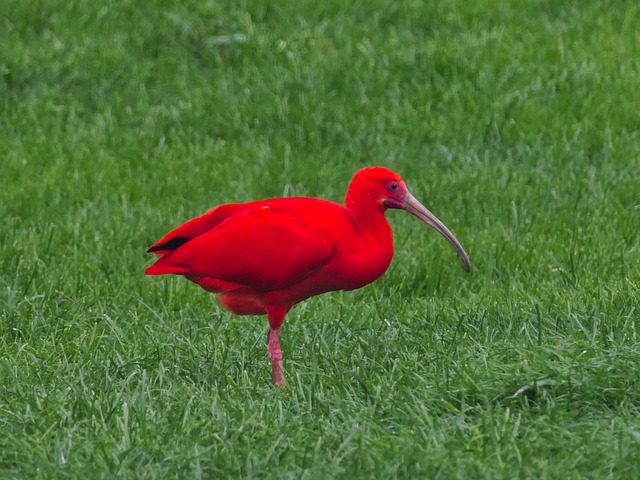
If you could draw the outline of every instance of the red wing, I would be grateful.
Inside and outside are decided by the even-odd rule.
[[[188,221],[173,230],[151,246],[147,251],[148,253],[159,254],[166,254],[176,249],[187,242],[207,232],[232,216],[262,202],[259,201],[241,204],[226,204],[215,207],[204,214]]]
[[[260,206],[237,214],[165,255],[147,270],[147,274],[177,273],[195,277],[216,279],[220,283],[248,287],[255,291],[275,291],[293,284],[310,275],[328,262],[334,255],[335,245],[319,233],[312,230],[306,222],[293,213],[281,212],[266,206]]]

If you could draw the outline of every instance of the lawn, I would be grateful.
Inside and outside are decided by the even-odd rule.
[[[3,0],[0,8],[0,478],[192,478],[431,478],[640,478],[640,21],[640,3],[631,0],[327,1],[238,2],[142,0]],[[264,317],[237,317],[218,308],[213,297],[182,278],[143,276],[152,259],[144,250],[172,228],[218,204],[276,196],[306,195],[341,201],[352,173],[366,165],[384,165],[403,175],[412,193],[447,224],[469,253],[474,270],[467,275],[445,239],[404,212],[387,212],[395,232],[396,255],[387,275],[362,290],[315,296],[291,309],[281,334],[288,387],[271,386]]]

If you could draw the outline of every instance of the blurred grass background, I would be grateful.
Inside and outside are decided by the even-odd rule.
[[[0,6],[0,436],[0,478],[636,478],[640,472],[640,347],[638,343],[640,193],[640,5],[634,1],[515,1],[221,2],[4,0]],[[235,317],[218,309],[210,296],[180,278],[143,278],[147,247],[169,229],[217,204],[275,196],[310,195],[341,201],[350,177],[360,167],[379,164],[401,173],[412,192],[449,226],[470,254],[474,271],[465,276],[449,244],[406,214],[388,213],[396,233],[396,258],[385,278],[357,292],[327,294],[294,307],[282,332],[288,388],[278,392],[270,385],[263,318]]]

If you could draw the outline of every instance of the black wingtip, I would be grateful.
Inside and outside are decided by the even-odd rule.
[[[155,245],[151,247],[147,250],[147,253],[152,253],[157,251],[168,250],[174,250],[187,243],[190,239],[182,237],[177,237],[169,240],[161,244]]]

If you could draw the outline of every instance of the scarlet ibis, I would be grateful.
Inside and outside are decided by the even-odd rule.
[[[282,354],[279,344],[279,333],[286,314],[293,305],[312,296],[331,291],[361,288],[379,278],[389,267],[394,252],[392,230],[385,216],[386,209],[404,209],[438,231],[454,246],[466,270],[470,272],[470,262],[465,250],[446,226],[411,194],[400,176],[383,167],[368,167],[358,171],[350,182],[343,205],[326,200],[304,197],[267,199],[245,203],[220,205],[174,229],[150,247],[147,252],[162,256],[144,272],[148,275],[179,274],[216,295],[221,306],[238,315],[267,315],[269,326],[267,344],[275,385],[283,385]]]

